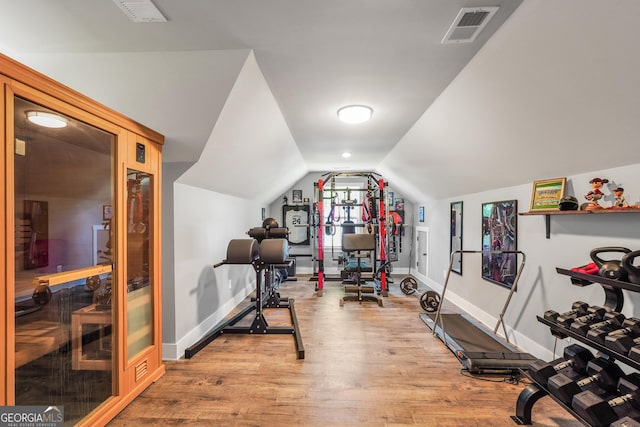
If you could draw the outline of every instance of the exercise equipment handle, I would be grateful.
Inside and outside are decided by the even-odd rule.
[[[213,268],[217,268],[225,264],[226,264],[226,260],[222,260],[224,261],[217,263],[213,265]]]

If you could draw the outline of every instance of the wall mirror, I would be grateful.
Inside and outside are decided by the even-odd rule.
[[[462,224],[463,216],[463,201],[451,202],[450,215],[451,219],[450,240],[450,254],[455,251],[459,251],[463,248],[462,244],[463,232]],[[456,273],[462,275],[462,254],[457,252],[454,256],[450,270]]]

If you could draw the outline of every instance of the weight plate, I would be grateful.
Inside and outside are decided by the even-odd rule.
[[[43,306],[47,304],[51,299],[51,290],[47,285],[41,284],[35,288],[32,296],[32,300],[38,305]]]
[[[402,280],[400,284],[400,288],[405,295],[410,295],[416,292],[417,286],[417,281],[412,277],[406,277],[406,278]]]
[[[427,291],[421,295],[420,300],[421,307],[428,312],[434,312],[438,309],[440,302],[440,296],[434,291]]]
[[[96,290],[100,288],[101,284],[101,280],[99,276],[95,276],[87,277],[85,285],[88,289],[92,290]]]

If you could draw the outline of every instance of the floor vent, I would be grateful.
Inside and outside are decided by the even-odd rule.
[[[132,21],[138,23],[168,22],[167,20],[152,2],[151,0],[112,0],[127,16]]]
[[[454,21],[441,41],[442,44],[457,43],[466,43],[473,42],[477,36],[497,11],[500,7],[478,7],[474,8],[462,8],[459,12]]]
[[[148,361],[145,359],[144,361],[135,366],[135,380],[136,382],[143,378],[148,372]]]

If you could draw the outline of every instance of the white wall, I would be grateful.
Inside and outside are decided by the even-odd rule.
[[[545,239],[545,224],[543,216],[518,216],[517,248],[526,254],[526,263],[515,295],[505,317],[511,339],[526,350],[545,359],[551,359],[554,340],[547,327],[536,321],[536,317],[550,308],[560,312],[569,310],[573,301],[581,300],[597,306],[604,303],[603,289],[596,284],[582,288],[572,285],[569,278],[556,273],[555,267],[570,268],[591,262],[589,255],[592,248],[608,246],[622,246],[633,250],[640,249],[640,213],[604,215],[551,216],[551,239]],[[460,200],[464,201],[463,236],[463,248],[467,250],[481,250],[481,203],[517,199],[519,212],[528,212],[531,193],[531,183],[431,202],[427,208],[427,224],[430,229],[430,270],[429,284],[440,292],[449,262],[449,216],[450,202]],[[463,261],[463,276],[451,275],[446,297],[493,328],[508,292],[506,288],[481,279],[480,254],[465,254]],[[568,193],[575,195],[583,203],[585,194],[590,190],[589,180],[594,177],[606,178],[624,186],[627,199],[636,203],[640,198],[640,185],[634,185],[640,173],[640,164],[571,176],[568,181]],[[630,317],[640,315],[640,294],[626,292],[623,313]],[[603,254],[605,258],[614,259],[617,254]],[[559,352],[567,341],[563,341],[558,346]],[[608,194],[615,185],[609,184]]]
[[[304,161],[274,97],[261,72],[252,52],[248,57],[233,87],[203,151],[197,163],[180,178],[180,182],[223,193],[268,203],[307,172]]]
[[[183,356],[185,348],[193,344],[224,318],[255,286],[255,273],[251,266],[230,266],[226,265],[214,270],[212,265],[225,259],[228,242],[232,239],[248,238],[245,232],[250,228],[260,223],[261,209],[260,205],[254,202],[178,183],[174,183],[174,259],[165,261],[174,264],[173,300],[165,298],[163,306],[165,311],[172,310],[175,321],[175,340],[163,340],[163,358],[168,359],[175,359]]]

